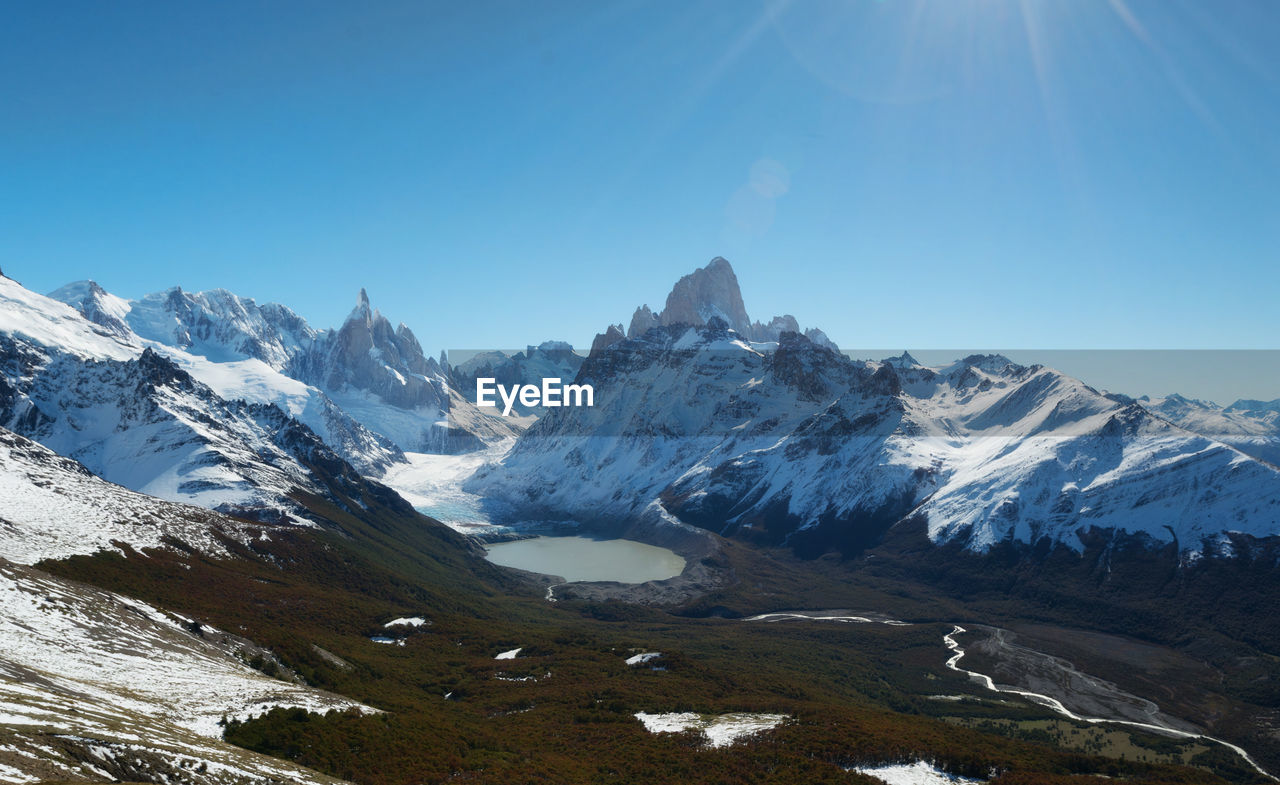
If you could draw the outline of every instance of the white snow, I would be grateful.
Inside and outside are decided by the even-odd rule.
[[[360,705],[346,699],[266,677],[184,630],[179,619],[139,601],[63,581],[36,570],[0,562],[0,701],[7,712],[45,722],[51,715],[73,725],[82,722],[92,725],[100,715],[153,717],[212,738],[220,738],[219,718],[257,714],[273,706],[298,706],[319,711]],[[57,703],[44,700],[63,693],[81,695],[79,714],[67,718]],[[22,671],[41,677],[9,681]]]
[[[244,543],[260,535],[262,527],[236,521],[203,509],[156,499],[101,480],[42,446],[12,434],[0,432],[0,522],[0,558],[23,564],[115,549],[115,542],[127,543],[136,549],[169,547],[165,540],[173,538],[209,555],[225,555],[226,551],[215,532]]]
[[[4,764],[0,764],[0,783],[13,783],[17,785],[38,782],[42,778],[26,774],[21,770]]]
[[[424,617],[414,616],[416,617],[403,617],[395,619],[384,624],[384,628],[389,628],[399,626],[405,626],[420,627],[429,623]]]
[[[662,656],[660,652],[646,652],[627,657],[624,663],[629,666],[633,666],[649,662]]]
[[[522,647],[498,653],[494,658],[496,660],[511,660],[516,659],[523,647]]]
[[[20,337],[40,345],[60,348],[65,352],[84,359],[104,359],[127,360],[136,357],[140,350],[130,343],[113,336],[84,319],[77,311],[69,306],[25,289],[13,280],[0,276],[0,332]]]
[[[645,729],[652,733],[679,732],[701,727],[703,722],[702,715],[692,712],[654,714],[640,712],[633,715],[645,725]]]
[[[746,737],[775,728],[790,719],[789,715],[757,713],[731,713],[719,715],[703,715],[691,712],[650,714],[643,712],[634,714],[650,733],[700,731],[707,741],[709,747],[717,748],[729,746]]]
[[[42,572],[0,560],[0,724],[33,732],[68,734],[183,753],[228,766],[228,771],[250,759],[284,779],[313,779],[290,764],[240,754],[221,742],[220,719],[253,717],[279,705],[321,712],[351,708],[374,711],[342,697],[266,677],[184,628],[182,619],[135,600],[59,579]]]
[[[610,346],[608,352],[629,352],[615,377],[597,380],[597,406],[538,422],[498,462],[482,465],[463,484],[464,490],[519,509],[530,502],[558,514],[668,521],[660,499],[678,499],[686,511],[699,512],[702,504],[734,509],[722,534],[784,504],[797,530],[847,516],[875,514],[890,504],[924,516],[933,541],[958,541],[979,552],[1008,539],[1031,543],[1046,537],[1079,551],[1091,529],[1143,534],[1161,543],[1176,539],[1184,553],[1196,554],[1206,541],[1221,542],[1223,531],[1264,537],[1280,534],[1280,470],[1209,438],[1191,433],[1048,368],[1017,366],[997,356],[967,358],[944,368],[898,367],[899,392],[872,383],[872,375],[889,368],[879,363],[856,363],[817,348],[794,352],[780,371],[776,358],[708,331],[689,328],[662,347],[654,334]]]
[[[275,428],[254,419],[256,415],[233,408],[208,390],[179,383],[158,385],[150,396],[137,395],[136,367],[122,364],[139,358],[151,344],[131,332],[113,333],[91,322],[65,303],[27,291],[9,279],[0,278],[0,336],[13,339],[33,366],[28,375],[6,379],[18,390],[15,418],[39,411],[29,433],[58,453],[75,458],[106,479],[158,497],[211,508],[276,510],[287,517],[294,504],[286,498],[294,489],[312,489],[307,470],[274,442]],[[248,363],[225,372],[173,349],[163,351],[225,384],[242,372],[241,392],[258,387],[261,394],[284,383]],[[119,303],[107,302],[105,307],[118,309]]]
[[[876,778],[889,785],[976,785],[984,781],[952,775],[924,761],[917,761],[909,764],[888,764],[871,767],[855,767],[850,770]]]
[[[1163,398],[1138,400],[1144,407],[1184,429],[1230,445],[1258,459],[1280,466],[1280,400],[1267,402],[1257,401],[1239,401],[1225,408],[1211,402],[1187,399],[1176,394]]]
[[[483,508],[481,496],[461,489],[463,484],[479,467],[501,459],[511,447],[515,440],[506,440],[486,450],[454,455],[406,452],[408,462],[392,466],[380,480],[395,490],[420,512],[431,516],[462,533],[475,533],[493,526]]]

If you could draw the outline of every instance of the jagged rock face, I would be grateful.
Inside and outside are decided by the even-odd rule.
[[[775,316],[768,324],[762,324],[758,322],[752,324],[747,328],[745,333],[750,339],[758,341],[776,341],[782,333],[789,332],[800,333],[800,328],[798,322],[794,316],[789,315]]]
[[[63,300],[117,342],[109,345],[98,344],[86,355],[75,344],[90,338],[83,323],[63,335],[63,340],[79,331],[81,338],[60,346],[57,340],[35,353],[41,364],[52,354],[65,353],[97,359],[136,357],[146,344],[163,351],[188,371],[217,385],[220,397],[280,405],[303,421],[360,471],[378,477],[392,464],[406,461],[402,451],[388,439],[365,428],[319,390],[301,385],[268,366],[268,360],[281,365],[283,356],[297,356],[316,335],[297,314],[282,306],[270,304],[259,307],[249,300],[222,292],[187,294],[176,288],[133,304],[110,294],[93,282],[76,282],[53,292],[53,300]],[[18,307],[30,317],[48,316],[50,301],[42,305],[33,300]],[[23,432],[32,432],[34,424],[17,425],[12,411],[2,417]],[[149,334],[175,342],[171,344],[141,337],[130,324]],[[19,358],[20,347],[10,346],[10,359]],[[14,379],[27,373],[14,368],[7,374]],[[37,409],[28,409],[25,416],[40,417]],[[217,363],[202,360],[205,356],[225,361]]]
[[[110,294],[93,281],[78,281],[50,293],[49,297],[72,306],[90,321],[125,339],[142,339],[185,350],[220,361],[251,358],[260,360],[278,371],[314,343],[320,333],[309,326],[303,318],[283,305],[270,303],[259,306],[252,298],[244,298],[220,289],[197,293],[186,292],[178,287],[144,296],[141,300],[130,302]]]
[[[893,357],[887,358],[882,361],[885,365],[900,369],[912,369],[922,367],[909,352],[905,351],[901,354]]]
[[[788,513],[786,500],[799,491],[771,465],[801,451],[878,464],[875,451],[864,451],[868,441],[847,439],[855,424],[891,433],[903,414],[898,406],[878,395],[874,371],[789,332],[774,352],[763,352],[749,346],[718,317],[705,327],[657,327],[640,338],[622,340],[593,353],[579,370],[578,381],[595,385],[598,401],[593,409],[551,411],[522,436],[503,464],[479,472],[470,485],[531,513],[579,515],[584,519],[675,518],[719,531],[777,543],[801,525]],[[867,486],[869,509],[900,504],[906,473],[885,485]],[[815,486],[803,491],[810,503],[821,506],[822,482],[842,486],[848,481],[840,470],[818,472],[815,464],[805,476]],[[839,406],[831,405],[829,395],[845,395]]]
[[[129,309],[128,303],[111,295],[95,282],[88,280],[71,283],[50,294],[52,298],[68,304],[75,308],[91,322],[103,328],[110,334],[120,337],[128,337],[133,332],[125,320]]]
[[[81,463],[103,479],[164,499],[189,503],[230,514],[266,521],[302,520],[304,512],[289,496],[299,489],[324,496],[327,492],[314,479],[306,464],[321,462],[344,464],[311,431],[273,406],[224,401],[162,355],[148,348],[135,360],[81,360],[55,356],[22,382],[18,394],[27,408],[41,412],[41,418],[12,418],[3,425]]]
[[[473,450],[515,435],[510,425],[481,415],[450,386],[451,380],[442,363],[426,358],[420,344],[405,324],[393,329],[388,320],[371,307],[363,289],[357,307],[339,330],[317,331],[287,307],[273,303],[261,305],[223,290],[189,294],[178,287],[131,302],[111,295],[92,282],[77,282],[52,293],[105,330],[132,344],[136,355],[147,341],[164,348],[190,372],[216,386],[224,395],[280,405],[302,420],[360,470],[378,476],[392,463],[405,461],[402,450],[449,452]],[[267,365],[274,375],[244,362],[258,360]]]
[[[649,330],[658,326],[689,325],[700,326],[708,324],[713,318],[720,318],[730,328],[746,339],[757,342],[776,342],[782,333],[801,331],[796,317],[789,315],[776,316],[767,323],[752,322],[747,314],[736,275],[728,261],[721,257],[715,257],[707,266],[681,278],[669,293],[663,310],[655,315],[646,304],[636,309],[626,334],[629,339],[642,336]],[[812,340],[839,350],[820,330],[810,330]]]
[[[649,330],[661,324],[660,320],[653,313],[648,305],[642,305],[635,310],[625,337],[634,337],[641,336]]]
[[[334,488],[363,483],[357,470],[325,444],[312,429],[264,398],[263,390],[284,395],[284,404],[298,407],[328,438],[359,455],[364,466],[374,470],[405,458],[398,449],[360,426],[317,391],[283,377],[255,359],[214,368],[214,379],[232,377],[231,388],[256,393],[256,403],[241,395],[228,399],[200,381],[178,362],[206,370],[211,364],[169,347],[146,345],[132,332],[123,336],[108,332],[65,304],[30,292],[6,279],[0,282],[0,425],[84,463],[100,476],[137,491],[263,521],[298,521],[304,512],[291,497],[297,489],[327,497]],[[82,291],[101,298],[90,286]],[[285,381],[284,389],[271,389]]]
[[[750,325],[737,278],[730,264],[721,257],[716,257],[707,266],[681,278],[675,285],[667,298],[665,306],[659,317],[662,325],[684,324],[693,325],[704,324],[716,315],[722,317],[732,329],[745,333]]]
[[[128,306],[126,321],[139,337],[190,351],[217,361],[244,358],[258,359],[277,370],[284,368],[292,358],[311,344],[318,335],[300,316],[280,304],[257,305],[253,299],[241,297],[222,289],[190,294],[176,287],[166,291],[148,295]]]
[[[840,353],[838,345],[827,336],[821,329],[815,328],[809,328],[804,331],[804,335],[814,344],[826,347],[835,352]]]
[[[625,339],[627,335],[623,333],[621,324],[609,326],[604,333],[597,334],[593,340],[590,353],[593,355],[597,354],[613,344]]]
[[[320,335],[310,350],[300,355],[285,370],[295,378],[319,386],[341,408],[376,433],[389,437],[400,449],[436,453],[453,453],[473,451],[515,436],[515,426],[503,419],[481,413],[454,384],[454,379],[436,359],[425,356],[419,342],[405,324],[393,330],[388,320],[370,305],[367,295],[362,289],[355,309],[340,329]]]
[[[448,395],[442,370],[434,359],[426,358],[419,343],[408,328],[402,324],[395,330],[386,318],[371,308],[365,291],[361,290],[358,305],[337,333],[326,337],[315,353],[322,357],[322,378],[303,378],[328,390],[354,389],[372,393],[391,405],[403,409],[424,407],[447,408]]]
[[[529,429],[503,461],[476,473],[468,488],[500,498],[525,514],[591,519],[671,519],[770,543],[788,543],[803,552],[857,551],[900,520],[925,520],[930,538],[984,551],[1002,542],[1057,544],[1077,550],[1096,532],[1133,533],[1196,555],[1222,552],[1236,531],[1255,537],[1280,537],[1280,471],[1222,444],[1174,426],[1132,402],[1108,396],[1049,368],[1018,365],[999,355],[975,355],[941,368],[922,368],[907,355],[892,362],[854,362],[796,332],[783,333],[772,352],[744,340],[717,318],[704,328],[664,327],[606,346],[583,363],[578,379],[596,386],[596,408],[554,410]]]
[[[633,315],[627,335],[634,338],[657,326],[684,325],[704,325],[713,317],[720,317],[732,328],[746,335],[752,325],[746,312],[736,275],[727,260],[717,256],[706,267],[698,269],[679,280],[667,297],[664,309],[656,315],[645,305],[639,307]]]

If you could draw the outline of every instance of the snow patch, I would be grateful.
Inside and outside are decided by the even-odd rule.
[[[423,617],[414,616],[416,617],[403,617],[395,619],[384,624],[384,628],[389,628],[399,626],[405,626],[420,627],[430,623]]]
[[[917,761],[909,764],[888,764],[872,767],[854,767],[849,770],[879,779],[887,785],[977,785],[983,781],[950,774],[924,761]]]
[[[653,714],[638,712],[634,716],[642,722],[647,730],[652,733],[683,732],[696,730],[701,732],[706,739],[709,747],[716,748],[726,747],[746,737],[775,728],[790,719],[789,715],[756,713],[730,713],[719,715],[703,715],[692,712]]]
[[[371,713],[375,710],[340,696],[270,678],[254,670],[187,627],[188,621],[139,601],[64,580],[0,559],[0,724],[10,726],[17,735],[51,733],[98,739],[102,759],[129,748],[154,750],[167,758],[194,757],[208,762],[210,771],[226,770],[225,782],[243,776],[254,782],[275,777],[277,781],[315,782],[319,778],[293,765],[232,748],[221,741],[223,719],[245,719],[277,707],[296,707],[315,712],[354,709]]]

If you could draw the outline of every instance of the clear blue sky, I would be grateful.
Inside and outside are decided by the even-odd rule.
[[[128,298],[177,284],[192,290],[217,287],[290,305],[320,327],[340,324],[363,285],[382,312],[413,327],[428,350],[519,346],[553,337],[582,344],[643,302],[658,306],[676,277],[722,254],[735,264],[753,317],[789,312],[847,346],[1041,348],[1277,348],[1280,320],[1280,3],[1239,0],[864,0],[603,2],[11,2],[0,25],[0,268],[38,291],[87,277]]]

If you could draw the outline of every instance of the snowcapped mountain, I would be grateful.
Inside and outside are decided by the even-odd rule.
[[[1258,459],[1280,466],[1280,400],[1272,401],[1240,400],[1224,408],[1210,402],[1186,398],[1175,394],[1162,398],[1152,399],[1144,396],[1138,400],[1145,408],[1178,426],[1230,445]]]
[[[796,332],[783,332],[777,342],[751,342],[715,314],[706,325],[658,325],[632,337],[599,340],[576,380],[595,385],[596,407],[553,410],[528,430],[501,462],[478,471],[466,488],[501,499],[527,515],[607,521],[673,520],[768,542],[788,542],[803,550],[854,549],[872,543],[890,526],[905,519],[926,520],[929,537],[983,551],[1002,541],[1061,543],[1078,550],[1093,531],[1135,534],[1194,553],[1226,549],[1227,531],[1263,537],[1280,535],[1280,471],[1220,442],[1178,427],[1124,398],[1107,396],[1051,368],[1019,366],[998,355],[971,356],[941,368],[923,368],[906,354],[883,362],[855,362]],[[738,299],[717,290],[713,297],[731,304]]]
[[[158,497],[261,520],[294,519],[299,514],[289,495],[298,490],[324,495],[304,464],[312,451],[328,451],[315,435],[273,405],[226,401],[161,355],[147,348],[137,360],[80,362],[56,360],[46,365],[24,385],[12,407],[24,410],[22,418],[7,418],[26,436],[82,463],[101,478]]]
[[[482,413],[451,385],[447,370],[434,358],[427,358],[415,336],[404,323],[393,329],[386,317],[371,307],[366,293],[362,290],[356,307],[339,330],[324,333],[304,352],[294,357],[286,370],[291,376],[322,388],[347,412],[373,430],[391,437],[402,449],[418,452],[451,453],[472,451],[517,435],[510,423]]]
[[[190,551],[216,557],[230,556],[229,543],[249,547],[272,538],[279,527],[236,520],[202,508],[162,501],[101,480],[81,465],[19,435],[0,428],[0,599],[0,696],[7,754],[0,769],[0,780],[25,782],[43,778],[76,779],[84,775],[200,784],[226,782],[333,782],[296,766],[237,749],[221,741],[220,718],[255,716],[275,706],[296,706],[317,711],[363,707],[347,699],[262,675],[243,664],[252,655],[273,656],[247,641],[123,596],[55,577],[24,565],[102,551],[166,549],[185,556]],[[66,741],[51,746],[52,734]]]
[[[176,348],[219,362],[250,358],[257,359],[278,370],[282,370],[289,360],[319,335],[302,318],[284,306],[273,303],[259,306],[252,300],[221,289],[198,293],[188,293],[177,287],[149,295],[132,302],[108,293],[94,281],[77,281],[50,293],[49,297],[72,306],[91,321],[117,335],[126,336],[131,333],[141,339]]]
[[[0,425],[78,460],[102,478],[171,501],[180,501],[260,520],[301,522],[306,515],[293,496],[301,491],[332,499],[334,482],[357,483],[357,472],[304,425],[275,404],[226,399],[139,338],[91,322],[65,304],[30,292],[7,278],[0,278]],[[322,407],[308,411],[320,417],[331,439],[348,438],[347,448],[361,451],[366,464],[384,463],[401,454],[339,413]],[[194,368],[205,369],[237,391],[253,387],[255,377],[272,393],[286,388],[260,360],[247,361],[260,374],[244,373],[244,365],[227,368],[187,355],[182,359]],[[319,481],[316,467],[324,467],[329,476]],[[99,313],[110,314],[111,300]]]
[[[226,542],[248,543],[267,535],[272,527],[233,519],[207,509],[164,501],[102,480],[76,461],[59,455],[49,448],[6,430],[0,429],[0,518],[0,559],[20,564],[35,564],[44,559],[59,559],[74,555],[87,555],[125,545],[137,550],[172,547],[176,543],[206,555],[226,556]]]
[[[163,355],[227,401],[238,400],[261,404],[274,404],[309,427],[346,460],[368,475],[379,476],[392,464],[405,461],[402,451],[390,440],[364,427],[318,389],[290,378],[266,361],[283,361],[287,347],[312,334],[303,322],[282,306],[262,306],[222,291],[191,296],[176,288],[134,304],[110,294],[92,281],[72,283],[54,292],[52,298],[72,306],[92,325],[79,324],[47,299],[34,295],[6,279],[0,282],[0,304],[22,323],[33,324],[54,319],[75,328],[67,334],[46,333],[39,343],[48,351],[87,359],[136,359],[147,347]],[[289,325],[296,340],[273,333],[272,323]],[[179,321],[174,313],[186,314],[188,322]],[[115,339],[105,345],[101,337]]]
[[[131,302],[111,295],[90,280],[64,286],[49,296],[68,304],[109,333],[165,353],[188,372],[226,397],[279,405],[312,428],[327,443],[364,472],[376,476],[403,459],[402,449],[423,452],[458,452],[474,450],[515,436],[511,424],[480,413],[451,386],[449,375],[436,359],[425,357],[417,339],[405,324],[396,328],[371,305],[363,289],[356,307],[340,329],[317,331],[287,307],[272,303],[263,305],[223,290],[189,294],[178,287]]]
[[[0,559],[0,701],[5,755],[0,764],[0,781],[138,781],[212,785],[223,783],[333,783],[338,781],[296,765],[237,748],[221,740],[221,718],[248,718],[278,706],[323,712],[331,709],[373,711],[356,702],[301,685],[270,678],[249,668],[238,656],[247,642],[153,606]]]

